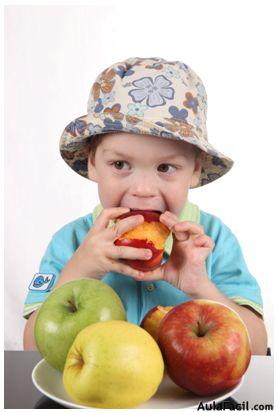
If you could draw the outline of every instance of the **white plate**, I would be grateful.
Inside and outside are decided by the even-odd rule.
[[[243,382],[243,378],[237,386],[231,390],[228,390],[222,393],[217,397],[200,397],[193,394],[180,388],[165,374],[163,380],[154,396],[146,402],[134,408],[135,409],[175,409],[197,408],[200,401],[204,404],[209,404],[214,401],[219,402],[234,394],[241,386]],[[68,408],[79,408],[86,409],[89,407],[74,403],[65,390],[62,381],[62,373],[55,369],[43,359],[34,367],[32,374],[32,381],[37,389],[49,398],[62,405]],[[99,408],[90,408],[93,409],[101,409]]]

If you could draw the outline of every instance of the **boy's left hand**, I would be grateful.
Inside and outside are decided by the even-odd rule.
[[[172,251],[166,262],[161,266],[153,271],[145,272],[142,280],[164,280],[188,294],[193,296],[204,285],[207,283],[208,279],[206,268],[206,259],[214,247],[214,241],[208,236],[205,233],[202,226],[196,223],[188,221],[179,221],[175,215],[167,211],[160,216],[160,221],[168,227],[172,231],[173,241]]]

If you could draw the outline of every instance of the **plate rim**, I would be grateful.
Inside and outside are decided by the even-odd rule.
[[[79,404],[72,402],[67,401],[60,398],[58,398],[54,395],[50,393],[46,390],[41,388],[35,379],[35,374],[38,368],[39,368],[41,364],[46,363],[52,367],[52,365],[51,365],[43,358],[35,365],[32,371],[31,378],[32,376],[32,381],[34,385],[40,393],[47,396],[51,399],[55,401],[59,404],[63,403],[61,404],[71,407],[77,406],[83,409],[91,408],[92,409],[99,409],[97,408],[89,407]]]
[[[53,395],[46,390],[41,388],[35,379],[35,374],[37,370],[41,364],[47,364],[53,368],[53,366],[51,365],[43,358],[35,365],[32,371],[31,378],[32,376],[32,381],[37,390],[51,399],[55,401],[59,404],[75,408],[86,409],[93,409],[98,410],[103,408],[96,408],[79,404],[65,400],[64,400]],[[204,400],[203,404],[208,406],[214,402],[219,402],[231,396],[240,389],[243,383],[244,383],[245,375],[244,373],[239,383],[227,393],[223,395],[219,395],[218,397],[206,402]],[[176,408],[179,409],[184,409],[182,410],[188,409],[197,408],[202,399],[200,399],[197,405],[192,405],[188,407],[182,408]],[[135,409],[134,407],[129,409]]]

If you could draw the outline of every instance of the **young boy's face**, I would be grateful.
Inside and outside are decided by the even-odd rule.
[[[94,157],[89,156],[88,167],[88,174],[90,179],[98,183],[99,197],[103,208],[120,207],[127,207],[132,209],[155,210],[162,212],[169,211],[179,216],[187,198],[189,187],[197,185],[201,171],[201,156],[196,156],[194,147],[188,143],[149,135],[122,133],[113,133],[105,135],[98,146]]]

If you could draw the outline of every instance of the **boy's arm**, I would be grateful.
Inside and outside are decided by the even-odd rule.
[[[39,310],[40,309],[36,309],[30,316],[25,326],[24,332],[23,343],[23,347],[24,351],[36,351],[37,349],[34,334],[34,327],[35,323]]]
[[[191,296],[194,299],[209,299],[217,302],[222,303],[228,306],[237,312],[244,322],[247,327],[251,342],[251,349],[253,355],[266,355],[267,351],[267,335],[265,326],[262,318],[251,309],[237,304],[220,292],[218,288],[207,278],[206,282],[198,292],[198,293]]]

